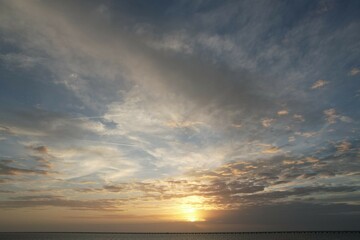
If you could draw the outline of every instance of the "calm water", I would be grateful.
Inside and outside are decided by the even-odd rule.
[[[0,233],[0,239],[3,240],[73,240],[236,240],[302,240],[306,239],[315,240],[360,240],[360,233],[352,233],[346,232],[348,233],[252,233],[230,234],[103,234],[81,233]]]

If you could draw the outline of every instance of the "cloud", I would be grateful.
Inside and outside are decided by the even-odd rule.
[[[333,124],[337,122],[337,120],[339,120],[343,122],[348,122],[346,123],[352,122],[352,119],[346,116],[339,115],[334,108],[329,109],[325,110],[324,109],[324,113],[326,117],[326,119],[329,124]]]
[[[35,158],[38,164],[39,169],[40,168],[51,169],[53,170],[54,166],[53,162],[50,160],[45,158],[41,158],[42,157],[38,158]]]
[[[193,52],[193,44],[189,41],[188,37],[184,31],[175,31],[175,32],[165,35],[162,39],[155,41],[150,41],[149,44],[150,46],[160,50],[168,50],[184,54],[192,54]]]
[[[11,16],[6,16],[3,27],[8,28],[10,24],[14,30],[22,30],[28,34],[23,36],[26,43],[41,52],[45,50],[50,59],[48,68],[60,77],[58,81],[85,101],[87,105],[98,105],[88,95],[92,95],[94,99],[98,99],[89,86],[99,86],[98,91],[104,90],[107,95],[115,95],[118,88],[112,83],[115,78],[125,78],[145,88],[147,92],[153,94],[157,97],[165,97],[170,90],[180,101],[191,100],[195,105],[197,111],[204,109],[204,105],[214,108],[214,106],[236,109],[240,111],[250,110],[256,114],[255,110],[263,108],[267,104],[266,97],[253,93],[260,88],[251,83],[258,79],[245,70],[240,69],[234,70],[191,55],[184,59],[146,46],[146,43],[134,38],[129,32],[113,29],[106,23],[99,21],[94,24],[101,24],[103,33],[94,35],[89,31],[84,31],[92,26],[86,25],[81,22],[76,23],[72,20],[79,13],[74,10],[78,7],[75,3],[72,11],[64,13],[54,10],[55,4],[32,4],[28,6],[27,2],[7,3],[9,10],[22,15],[22,19],[26,19],[30,22],[27,27],[16,21],[11,21]],[[101,85],[86,76],[91,75],[100,75],[108,81]],[[71,41],[63,41],[59,37],[52,35],[52,29],[57,29],[60,34],[66,36]],[[103,45],[103,35],[110,36],[118,41]],[[51,28],[41,22],[39,16],[47,16],[51,19],[47,23]],[[87,19],[91,17],[84,13],[83,17]],[[76,49],[76,51],[68,51],[64,46],[68,49]],[[70,61],[79,58],[79,62]],[[41,31],[41,36],[34,34]],[[37,42],[42,42],[41,49]],[[76,72],[76,78],[66,76],[73,76]],[[110,61],[110,64],[103,64]]]
[[[306,121],[305,120],[303,116],[299,114],[294,114],[293,117],[295,120],[302,122]]]
[[[325,110],[324,113],[326,116],[326,118],[329,124],[332,124],[336,122],[337,115],[336,114],[336,110],[332,108],[332,109]]]
[[[0,175],[18,175],[27,174],[42,175],[46,175],[50,173],[44,170],[30,169],[26,169],[13,167],[0,163]]]
[[[236,128],[240,128],[244,125],[240,124],[231,124],[232,127]]]
[[[308,162],[315,163],[319,162],[319,159],[312,157],[307,157],[306,159]]]
[[[266,149],[262,151],[263,153],[270,154],[279,153],[277,152],[281,151],[278,147],[274,146],[271,147]]]
[[[356,184],[352,186],[330,185],[324,179],[338,178],[336,176],[345,176],[354,170],[347,167],[347,157],[343,156],[343,163],[339,167],[339,160],[330,155],[327,159],[318,159],[314,157],[298,158],[290,158],[283,155],[279,155],[271,158],[252,162],[234,162],[221,166],[217,169],[194,173],[198,179],[203,179],[203,183],[198,186],[201,186],[200,194],[206,193],[206,196],[211,196],[216,198],[219,205],[226,204],[233,206],[243,206],[249,204],[254,205],[275,202],[293,202],[295,195],[298,199],[304,199],[311,195],[315,202],[317,198],[319,202],[324,201],[323,195],[331,196],[331,193],[343,193],[345,198],[351,203],[351,195],[359,191],[359,187]],[[241,189],[248,188],[256,190],[252,194],[244,195]],[[197,192],[193,191],[194,195]]]
[[[116,186],[112,185],[105,185],[103,188],[108,191],[113,192],[119,192],[124,190],[128,190],[130,189],[125,189],[124,187],[120,185]]]
[[[350,76],[354,76],[360,73],[360,69],[358,68],[352,68],[350,72],[349,73]]]
[[[48,148],[45,146],[38,146],[36,147],[32,147],[32,150],[38,153],[45,154],[49,153],[48,152]]]
[[[8,179],[0,179],[0,184],[3,183],[7,182]]]
[[[319,134],[319,132],[295,132],[295,135],[302,136],[307,138],[315,136]]]
[[[171,122],[167,122],[166,125],[173,128],[183,128],[190,127],[198,125],[203,124],[202,122],[197,122],[185,121],[179,122],[169,121]]]
[[[275,120],[276,119],[266,118],[264,120],[263,118],[261,122],[262,124],[265,128],[266,128],[270,127]]]
[[[289,112],[286,110],[281,110],[276,113],[280,116],[288,115]]]
[[[294,136],[290,136],[289,138],[288,136],[288,142],[294,142],[296,140]]]
[[[15,192],[14,191],[4,190],[0,190],[0,194],[1,193],[11,194]],[[1,180],[0,182],[1,184]]]
[[[35,108],[23,109],[16,109],[2,108],[3,114],[0,118],[0,130],[6,134],[17,136],[27,136],[35,138],[46,138],[50,139],[54,138],[61,139],[78,139],[87,134],[94,134],[103,132],[105,129],[104,125],[100,122],[96,122],[85,119],[73,119],[68,116],[53,112]]]
[[[285,191],[259,192],[255,194],[246,196],[247,195],[235,197],[232,201],[239,201],[245,204],[251,204],[251,202],[256,201],[257,205],[267,204],[279,202],[294,202],[294,200],[286,200],[289,199],[293,199],[293,197],[297,197],[298,199],[302,197],[312,196],[313,198],[318,194],[339,193],[343,193],[350,194],[348,193],[359,191],[359,187],[351,187],[347,186],[343,187],[327,187],[320,186],[316,187],[301,187],[295,188],[291,190]],[[317,202],[314,198],[312,202]]]
[[[40,58],[29,56],[19,53],[9,53],[7,54],[0,54],[0,60],[4,62],[10,68],[15,66],[16,67],[27,69],[33,68],[35,66],[41,63],[42,59]]]
[[[140,168],[138,163],[128,160],[121,151],[116,146],[96,145],[85,145],[87,146],[52,148],[50,152],[53,157],[57,160],[55,169],[60,171],[58,178],[76,181],[80,181],[81,179],[85,179],[90,176],[102,182],[115,181],[115,182],[130,176],[134,176]]]
[[[55,207],[59,207],[68,208],[76,210],[82,210],[105,211],[123,211],[120,207],[121,201],[116,199],[109,199],[87,200],[73,200],[67,199],[61,196],[43,195],[38,196],[28,196],[16,197],[10,200],[5,200],[0,201],[0,206],[5,209],[18,208],[32,208]]]
[[[336,146],[338,152],[341,153],[349,151],[351,147],[351,143],[346,141],[344,141],[342,142]]]
[[[328,81],[323,80],[319,80],[315,82],[311,87],[311,89],[317,89],[322,88],[329,83],[328,82]]]

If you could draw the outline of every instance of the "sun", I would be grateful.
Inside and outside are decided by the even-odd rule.
[[[184,205],[182,211],[183,209],[183,214],[185,219],[187,220],[185,221],[191,222],[195,222],[199,221],[198,212],[197,214],[197,209],[193,207],[190,205]]]
[[[190,217],[188,219],[189,222],[196,222],[197,220],[198,219],[194,216]]]

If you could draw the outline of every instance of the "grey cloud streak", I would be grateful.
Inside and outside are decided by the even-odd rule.
[[[0,175],[12,175],[10,176],[17,175],[27,174],[40,175],[45,175],[49,174],[49,172],[44,170],[32,169],[28,169],[13,167],[7,165],[0,162]]]
[[[61,196],[43,195],[37,196],[30,196],[14,197],[10,200],[4,200],[0,201],[0,207],[3,208],[13,209],[14,208],[32,208],[37,207],[41,208],[46,207],[64,207],[69,208],[75,210],[83,210],[106,211],[123,211],[119,206],[120,201],[115,199],[109,199],[87,200],[77,200],[67,199]]]
[[[9,109],[7,106],[2,108],[3,115],[0,118],[0,131],[4,134],[19,136],[25,136],[54,139],[54,138],[69,139],[77,139],[87,135],[95,133],[103,128],[102,124],[98,122],[94,122],[80,119],[73,119],[66,115],[40,109],[33,108],[25,109]],[[45,151],[45,149],[39,148],[40,149],[33,149],[39,151],[37,152]]]

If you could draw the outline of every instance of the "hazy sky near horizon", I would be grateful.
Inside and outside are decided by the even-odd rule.
[[[360,0],[278,1],[274,0],[224,1],[111,0],[99,1],[36,1],[0,0],[0,231],[242,231],[275,230],[360,230]]]

